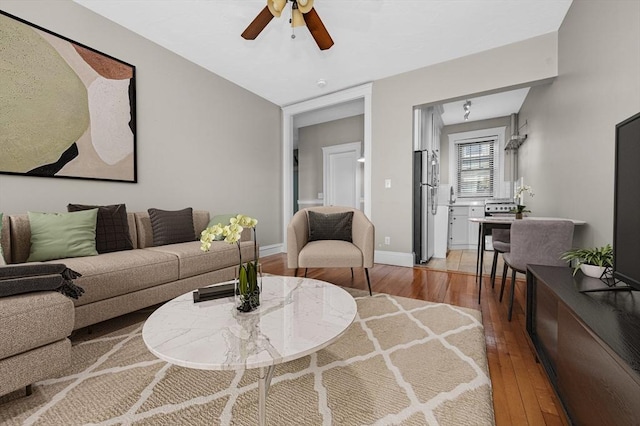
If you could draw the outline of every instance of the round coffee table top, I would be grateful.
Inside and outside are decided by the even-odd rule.
[[[261,306],[256,310],[247,314],[237,311],[232,297],[193,303],[192,291],[176,298],[159,308],[148,318],[143,327],[143,340],[150,351],[159,358],[173,364],[191,368],[213,370],[227,370],[270,366],[299,358],[320,350],[337,340],[354,320],[357,310],[354,298],[342,288],[322,281],[298,277],[266,276],[262,280]]]

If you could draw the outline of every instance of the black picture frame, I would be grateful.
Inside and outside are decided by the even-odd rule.
[[[0,153],[0,174],[137,183],[136,96],[136,70],[135,66],[15,16],[0,10],[0,50],[3,56],[3,65],[0,69]]]

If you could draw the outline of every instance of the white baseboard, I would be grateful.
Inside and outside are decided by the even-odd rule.
[[[284,252],[283,245],[284,244],[271,244],[273,245],[262,246],[261,245],[259,249],[260,253],[260,257],[264,257]]]
[[[408,253],[387,251],[382,251],[376,250],[374,253],[374,262],[377,263],[406,267],[414,267],[414,257],[412,253]]]

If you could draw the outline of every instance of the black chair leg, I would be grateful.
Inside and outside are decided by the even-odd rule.
[[[297,277],[298,269],[299,268],[295,268],[294,275],[294,277]]]
[[[304,276],[306,279],[307,275],[308,268],[305,268],[305,272]]]
[[[368,287],[370,295],[371,297],[372,293],[370,282],[370,278],[369,275],[368,268],[365,268],[364,267],[367,280]]]
[[[506,262],[505,263],[503,269],[503,271],[501,283],[501,288],[499,300],[501,302],[503,298],[503,295],[506,282],[506,277],[508,270],[508,266]]]
[[[492,267],[490,276],[491,282],[491,287],[494,288],[495,284],[495,280],[497,267],[498,251],[497,252],[494,248],[494,253],[492,263]]]
[[[354,273],[353,268],[349,268],[351,269],[351,278],[353,281],[354,277]]]
[[[478,288],[478,304],[480,304],[481,298],[482,280],[483,277],[481,276],[479,280]]]
[[[514,298],[515,288],[516,270],[512,268],[512,272],[511,281],[512,279],[511,288],[511,293],[509,306],[508,315],[508,321],[511,321]]]

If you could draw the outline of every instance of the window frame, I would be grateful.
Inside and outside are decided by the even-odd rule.
[[[493,128],[483,129],[473,131],[456,133],[449,134],[449,182],[456,191],[456,197],[460,199],[471,200],[476,199],[499,198],[505,188],[504,175],[504,167],[505,157],[504,153],[506,126]],[[492,195],[488,197],[478,196],[461,196],[457,194],[458,182],[458,145],[471,142],[485,140],[487,139],[495,139],[493,173],[493,179],[494,183]]]

